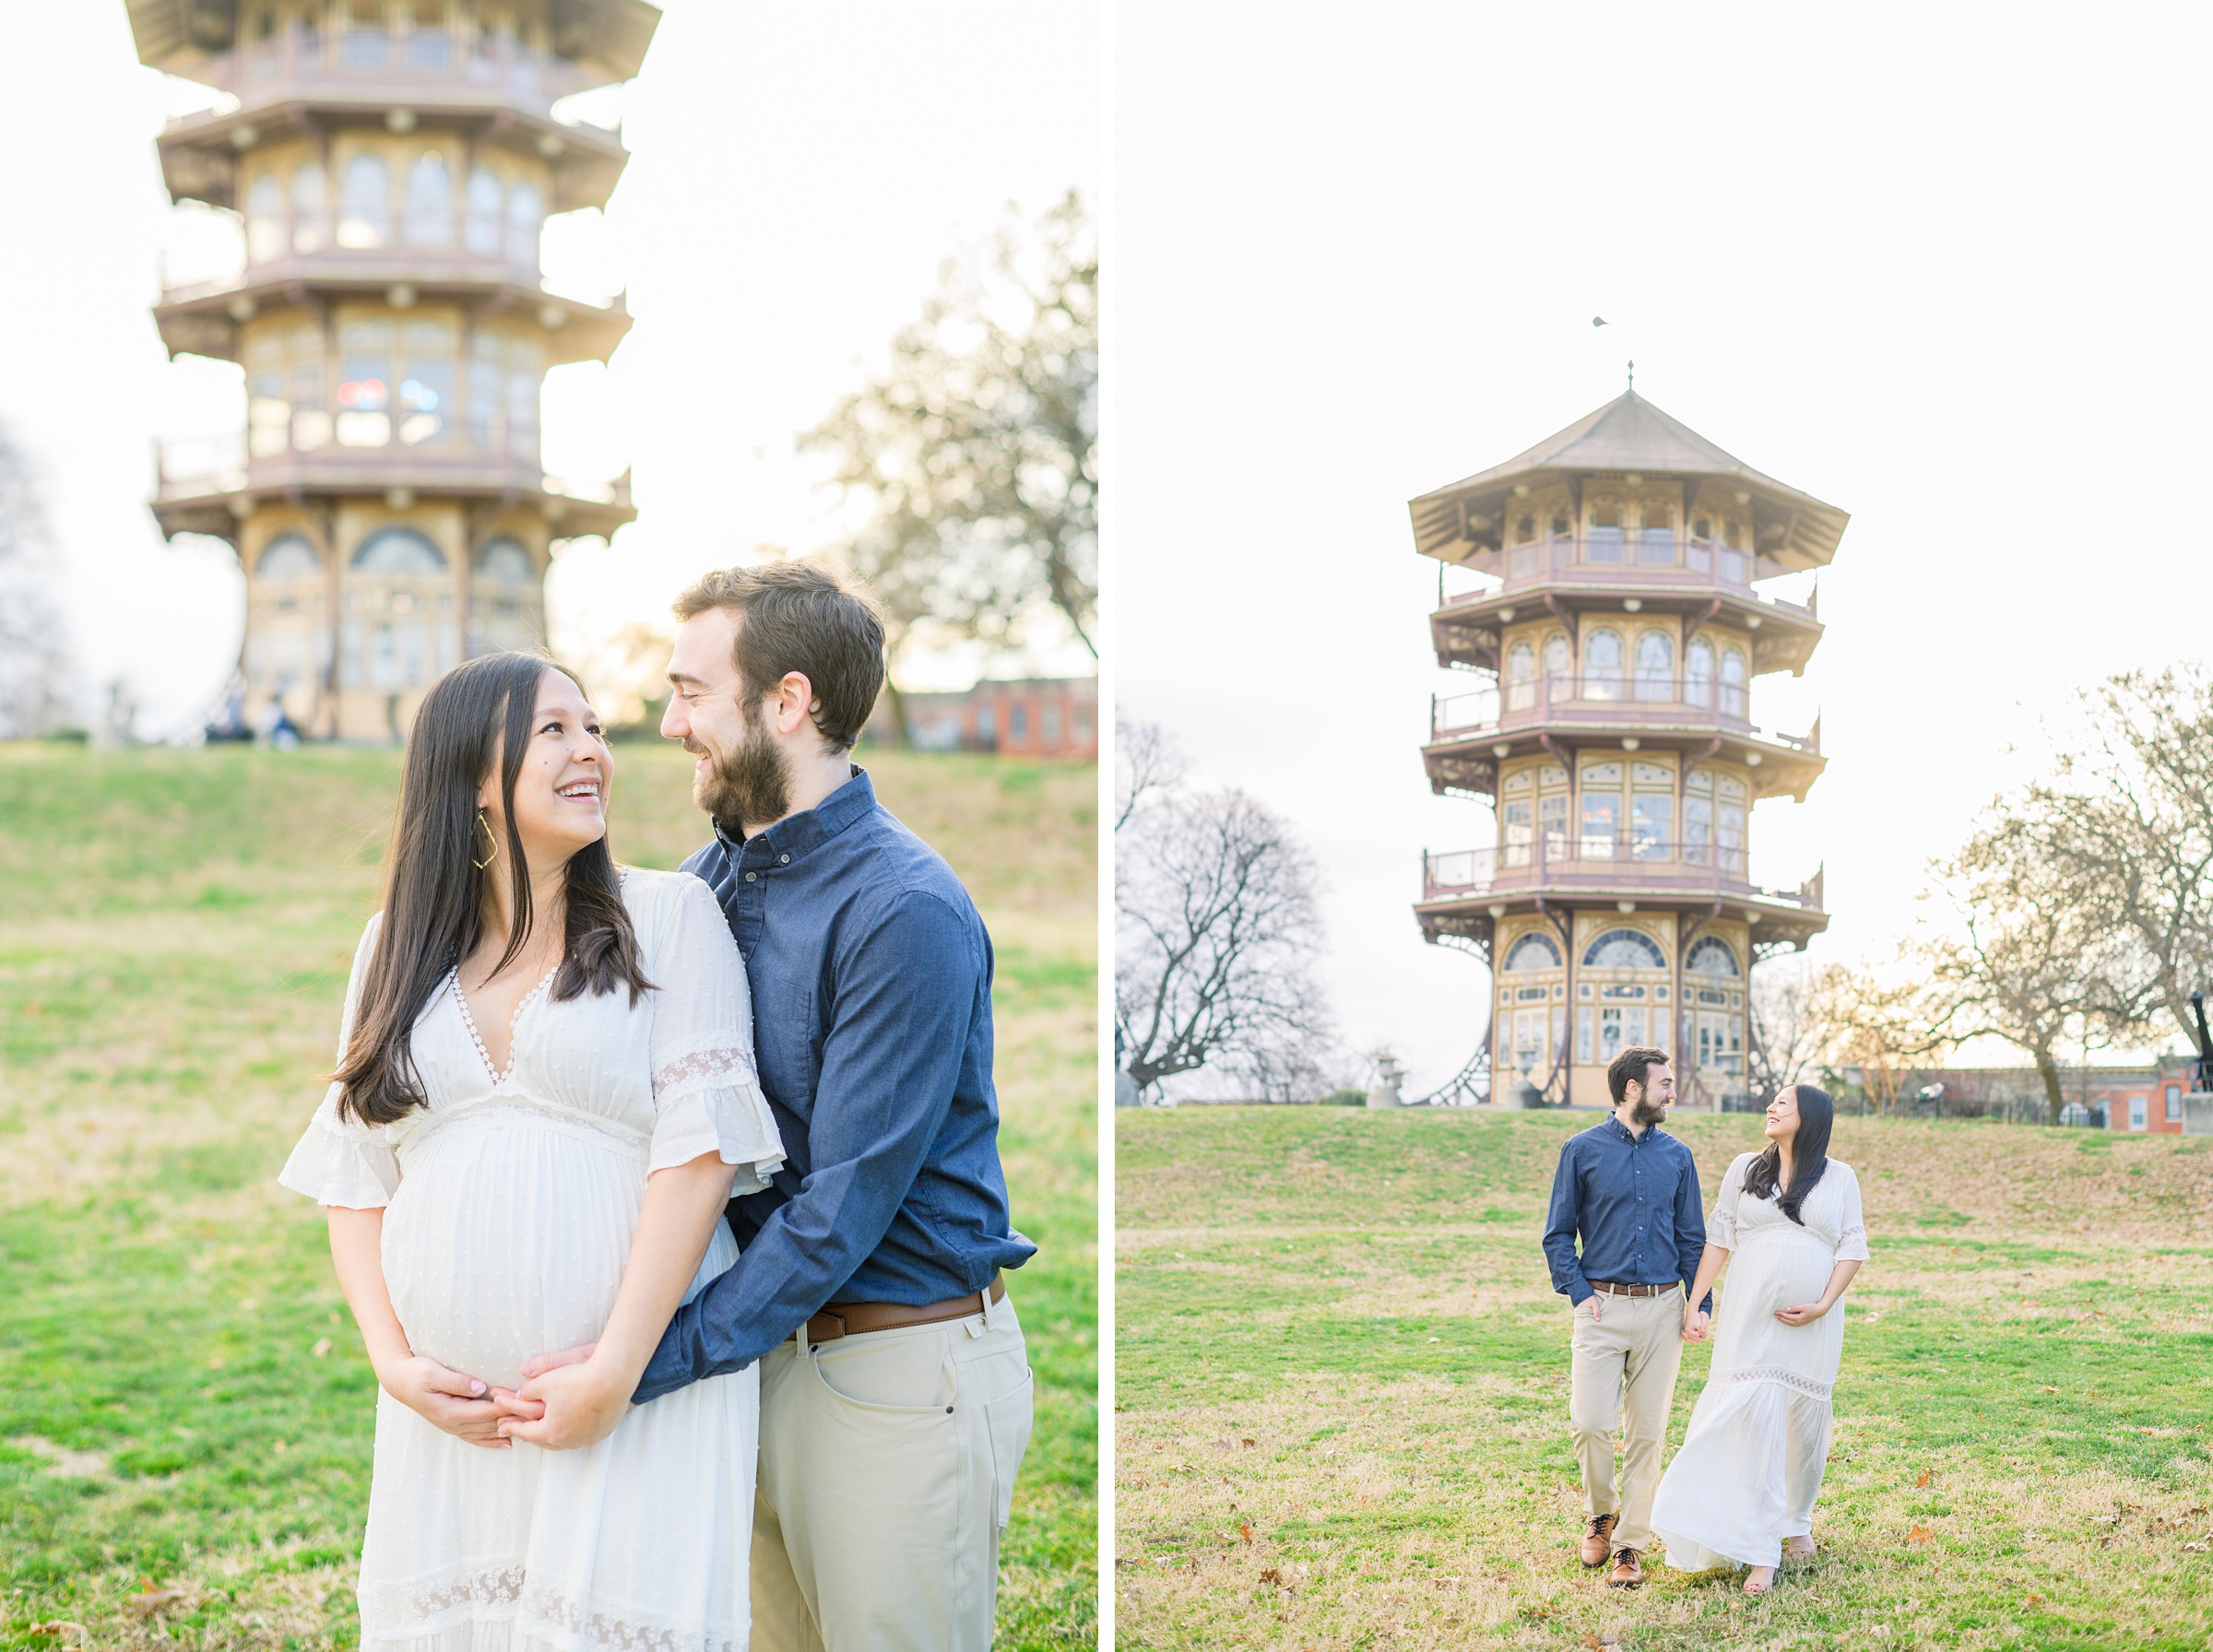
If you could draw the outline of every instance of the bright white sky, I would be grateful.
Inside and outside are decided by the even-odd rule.
[[[891,337],[937,286],[940,262],[988,234],[1011,200],[1033,217],[1073,185],[1095,197],[1098,172],[1098,18],[1091,4],[976,0],[926,6],[841,0],[783,7],[733,0],[672,0],[636,82],[576,100],[576,114],[623,128],[634,155],[609,209],[553,219],[545,241],[549,284],[597,299],[626,286],[636,325],[608,368],[556,369],[546,392],[545,466],[555,475],[604,478],[633,465],[639,519],[608,544],[578,543],[549,582],[556,646],[584,649],[633,620],[664,618],[670,596],[699,572],[776,543],[804,553],[829,537],[834,504],[791,442],[885,357]],[[37,148],[36,162],[15,170],[0,265],[0,414],[43,464],[78,658],[89,685],[121,678],[142,705],[141,731],[157,736],[197,724],[237,657],[243,584],[228,549],[213,541],[163,546],[147,510],[155,438],[218,432],[243,423],[238,369],[197,360],[167,364],[149,314],[164,255],[172,282],[214,273],[238,255],[230,220],[167,203],[152,144],[165,116],[205,105],[206,92],[138,65],[121,0],[8,6],[0,96]],[[975,660],[917,661],[916,687],[965,684]],[[995,667],[1089,670],[1089,655],[1075,647]]]
[[[1174,729],[1209,784],[1245,786],[1295,819],[1325,867],[1331,951],[1323,967],[1350,1044],[1398,1049],[1419,1086],[1442,1081],[1480,1042],[1485,981],[1473,959],[1423,945],[1411,914],[1422,853],[1490,842],[1487,811],[1429,795],[1418,755],[1431,691],[1474,685],[1436,667],[1426,639],[1437,565],[1413,553],[1405,501],[1504,459],[1618,395],[1632,355],[1639,393],[1748,463],[1853,513],[1819,594],[1828,633],[1805,679],[1759,678],[1754,720],[1801,732],[1820,711],[1828,771],[1803,807],[1775,800],[1753,817],[1756,880],[1790,887],[1825,860],[1833,925],[1816,954],[1852,959],[1910,925],[1923,865],[1959,841],[1975,808],[2018,773],[2045,718],[2101,675],[2202,654],[2212,586],[2197,497],[2209,433],[2202,75],[2209,25],[2185,8],[1641,6],[1290,6],[1255,28],[1249,10],[1124,0],[1117,14],[1109,502],[1118,707]]]

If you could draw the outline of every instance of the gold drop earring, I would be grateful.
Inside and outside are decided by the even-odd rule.
[[[498,854],[498,844],[491,828],[484,809],[480,807],[477,813],[478,824],[484,833],[489,852],[484,859],[476,859],[472,855],[472,864],[479,869],[488,868],[496,860]]]

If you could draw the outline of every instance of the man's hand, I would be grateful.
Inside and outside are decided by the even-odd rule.
[[[635,1383],[621,1381],[603,1365],[589,1360],[555,1366],[525,1381],[519,1398],[540,1402],[544,1410],[537,1420],[509,1417],[499,1422],[499,1432],[509,1440],[519,1439],[550,1449],[571,1449],[592,1446],[610,1434],[628,1410]]]
[[[1588,1300],[1592,1308],[1592,1318],[1594,1325],[1601,1320],[1603,1306],[1603,1294],[1594,1291]]]
[[[522,1364],[521,1373],[527,1382],[559,1367],[582,1363],[589,1360],[598,1346],[596,1341],[552,1352],[529,1356]]]
[[[1774,1316],[1784,1324],[1795,1327],[1806,1325],[1824,1316],[1829,1304],[1824,1301],[1809,1304],[1799,1304],[1776,1310]]]
[[[482,1380],[456,1372],[425,1356],[413,1355],[376,1370],[377,1380],[386,1392],[445,1433],[485,1449],[507,1449],[510,1443],[501,1433],[502,1419],[510,1414],[509,1408],[497,1396],[506,1391],[490,1389]]]
[[[1709,1314],[1695,1307],[1686,1305],[1682,1333],[1682,1339],[1686,1341],[1701,1341],[1707,1339],[1710,1321]]]

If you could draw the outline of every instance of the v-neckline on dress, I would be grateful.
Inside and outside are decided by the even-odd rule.
[[[523,1012],[549,987],[565,959],[555,962],[531,989],[517,1003],[510,1017],[508,1058],[503,1068],[495,1069],[459,980],[459,967],[456,962],[449,974],[450,988],[469,1037],[478,1054],[481,1068],[491,1079],[494,1090],[504,1084],[513,1072],[518,1054],[516,1029]]]

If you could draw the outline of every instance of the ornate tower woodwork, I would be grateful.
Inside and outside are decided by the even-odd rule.
[[[599,307],[545,292],[538,275],[539,232],[548,214],[605,204],[628,156],[618,133],[554,117],[558,98],[635,75],[660,13],[640,0],[128,0],[141,61],[229,93],[230,107],[173,120],[158,143],[170,195],[237,213],[243,227],[244,267],[221,279],[165,290],[154,313],[167,349],[240,362],[245,377],[244,427],[232,438],[163,449],[152,510],[165,534],[210,533],[232,543],[247,578],[244,670],[251,714],[267,717],[278,704],[303,732],[340,739],[399,738],[429,683],[461,658],[543,638],[543,577],[557,540],[611,530],[633,518],[627,476],[601,487],[569,484],[543,475],[538,441],[540,382],[552,365],[608,358],[631,325],[622,300]]]
[[[1494,1088],[1528,1081],[1552,1100],[1610,1105],[1604,1068],[1620,1049],[1643,1043],[1669,1050],[1690,1103],[1718,1106],[1746,1091],[1751,963],[1769,952],[1800,949],[1827,925],[1819,871],[1795,891],[1761,890],[1749,880],[1748,828],[1752,803],[1783,794],[1801,801],[1822,771],[1817,723],[1803,737],[1763,731],[1752,723],[1751,681],[1760,674],[1801,671],[1822,633],[1816,609],[1760,594],[1760,582],[1829,562],[1847,514],[1746,466],[1631,391],[1512,460],[1411,502],[1416,551],[1479,575],[1479,588],[1446,598],[1430,617],[1437,661],[1475,677],[1467,692],[1436,697],[1424,760],[1434,792],[1486,800],[1496,810],[1495,842],[1485,847],[1425,856],[1423,897],[1414,911],[1427,940],[1469,946],[1493,966],[1486,1065]]]

